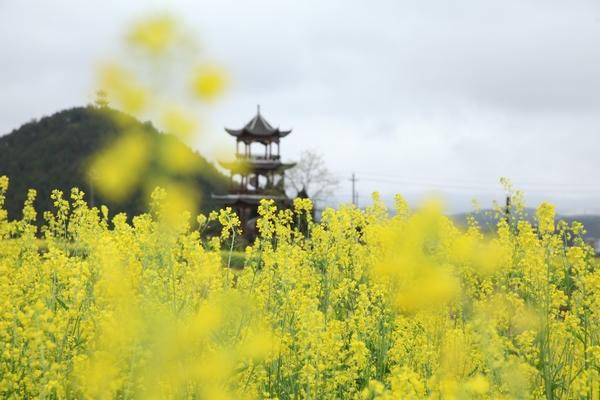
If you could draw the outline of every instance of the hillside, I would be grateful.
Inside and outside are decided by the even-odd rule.
[[[142,190],[138,190],[128,199],[120,204],[111,202],[95,194],[92,199],[91,189],[85,179],[85,165],[92,155],[120,134],[125,126],[142,132],[149,137],[155,150],[162,141],[176,141],[178,146],[185,146],[186,151],[193,151],[173,136],[160,133],[150,122],[143,123],[128,115],[113,109],[99,109],[89,106],[69,109],[25,124],[9,133],[0,137],[0,175],[6,175],[11,179],[6,205],[10,218],[19,218],[28,187],[38,190],[36,209],[40,211],[51,209],[50,191],[55,188],[68,192],[73,187],[79,187],[85,192],[87,200],[97,205],[106,203],[113,212],[124,211],[131,215],[138,214],[146,209],[146,197]],[[227,179],[215,167],[195,151],[193,157],[197,161],[193,173],[182,176],[175,176],[163,170],[160,173],[195,186],[203,195],[201,210],[205,211],[219,206],[210,199],[210,193],[224,193],[227,189]],[[150,173],[155,173],[158,165],[154,151],[151,156],[151,166]]]

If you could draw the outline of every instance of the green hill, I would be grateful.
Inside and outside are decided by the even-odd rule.
[[[96,205],[105,204],[114,212],[124,211],[131,215],[139,214],[146,210],[147,199],[143,189],[138,189],[126,200],[121,203],[114,203],[93,192],[85,178],[86,165],[90,157],[121,134],[125,128],[140,131],[151,139],[151,158],[148,176],[164,176],[193,186],[199,190],[203,197],[200,207],[203,212],[220,206],[210,199],[210,193],[223,193],[227,191],[228,179],[217,170],[211,163],[182,143],[176,137],[159,132],[150,122],[143,123],[131,116],[110,108],[99,109],[95,107],[89,106],[69,109],[25,124],[0,138],[0,175],[7,175],[10,180],[9,192],[7,196],[6,205],[10,218],[19,218],[28,187],[38,190],[36,205],[38,211],[51,210],[52,204],[49,197],[52,189],[56,188],[68,193],[72,187],[78,187],[86,193],[87,201]],[[155,151],[166,141],[175,141],[177,146],[184,146],[186,151],[193,152],[194,172],[179,176],[160,168]]]

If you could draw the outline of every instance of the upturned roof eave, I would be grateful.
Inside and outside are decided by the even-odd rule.
[[[225,131],[232,136],[242,140],[247,139],[247,140],[264,141],[270,141],[285,137],[291,133],[292,129],[283,131],[277,129],[272,132],[267,134],[255,132],[250,131],[245,128],[239,129],[235,129],[225,128]]]
[[[284,163],[278,160],[229,160],[231,161],[223,160],[218,160],[219,165],[224,168],[230,170],[238,172],[245,172],[257,170],[272,170],[276,171],[289,169],[295,166],[297,164],[294,162],[288,163]]]

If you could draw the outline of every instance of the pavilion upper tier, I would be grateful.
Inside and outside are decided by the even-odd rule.
[[[257,115],[251,120],[241,129],[234,129],[224,128],[231,135],[237,138],[238,142],[241,141],[246,143],[259,142],[263,144],[267,144],[273,142],[279,142],[279,139],[288,135],[293,130],[281,130],[278,128],[273,128],[260,113],[260,106],[257,106]]]

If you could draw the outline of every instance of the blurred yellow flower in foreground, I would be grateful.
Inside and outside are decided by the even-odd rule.
[[[88,172],[88,176],[90,181],[99,192],[107,198],[117,201],[122,201],[128,197],[140,182],[146,170],[149,158],[150,146],[149,139],[144,133],[136,131],[127,131],[110,146],[99,153],[92,160]]]
[[[150,94],[137,80],[134,74],[121,66],[114,64],[110,64],[102,67],[100,71],[100,77],[99,84],[102,89],[106,91],[109,97],[117,103],[124,111],[134,114],[140,113],[146,109],[150,101]]]
[[[177,38],[178,30],[178,26],[175,20],[168,16],[159,16],[146,19],[140,21],[135,24],[127,35],[128,42],[134,45],[150,52],[158,55],[168,49],[174,42]]]
[[[117,119],[118,114],[111,111],[109,104],[135,116],[155,118],[166,135],[146,135],[142,132],[130,132],[127,126],[116,120],[123,127],[116,140],[96,155],[90,163],[88,176],[93,188],[105,199],[122,201],[134,194],[144,193],[149,196],[156,185],[167,188],[172,195],[164,211],[164,215],[176,216],[185,211],[193,212],[198,208],[202,193],[198,193],[193,183],[206,166],[188,146],[197,140],[200,125],[195,116],[194,108],[216,98],[223,91],[226,81],[224,72],[199,57],[194,41],[176,19],[165,15],[139,20],[127,34],[127,53],[116,62],[107,63],[100,69],[99,84],[101,92],[108,94],[97,110]],[[148,52],[153,57],[132,57],[138,49]],[[174,93],[179,93],[187,100],[184,106]],[[182,65],[181,60],[186,60],[187,64]]]
[[[199,98],[207,100],[212,100],[224,91],[226,84],[226,80],[225,75],[222,70],[215,67],[203,66],[198,68],[193,72],[192,83],[192,87],[194,92]]]

